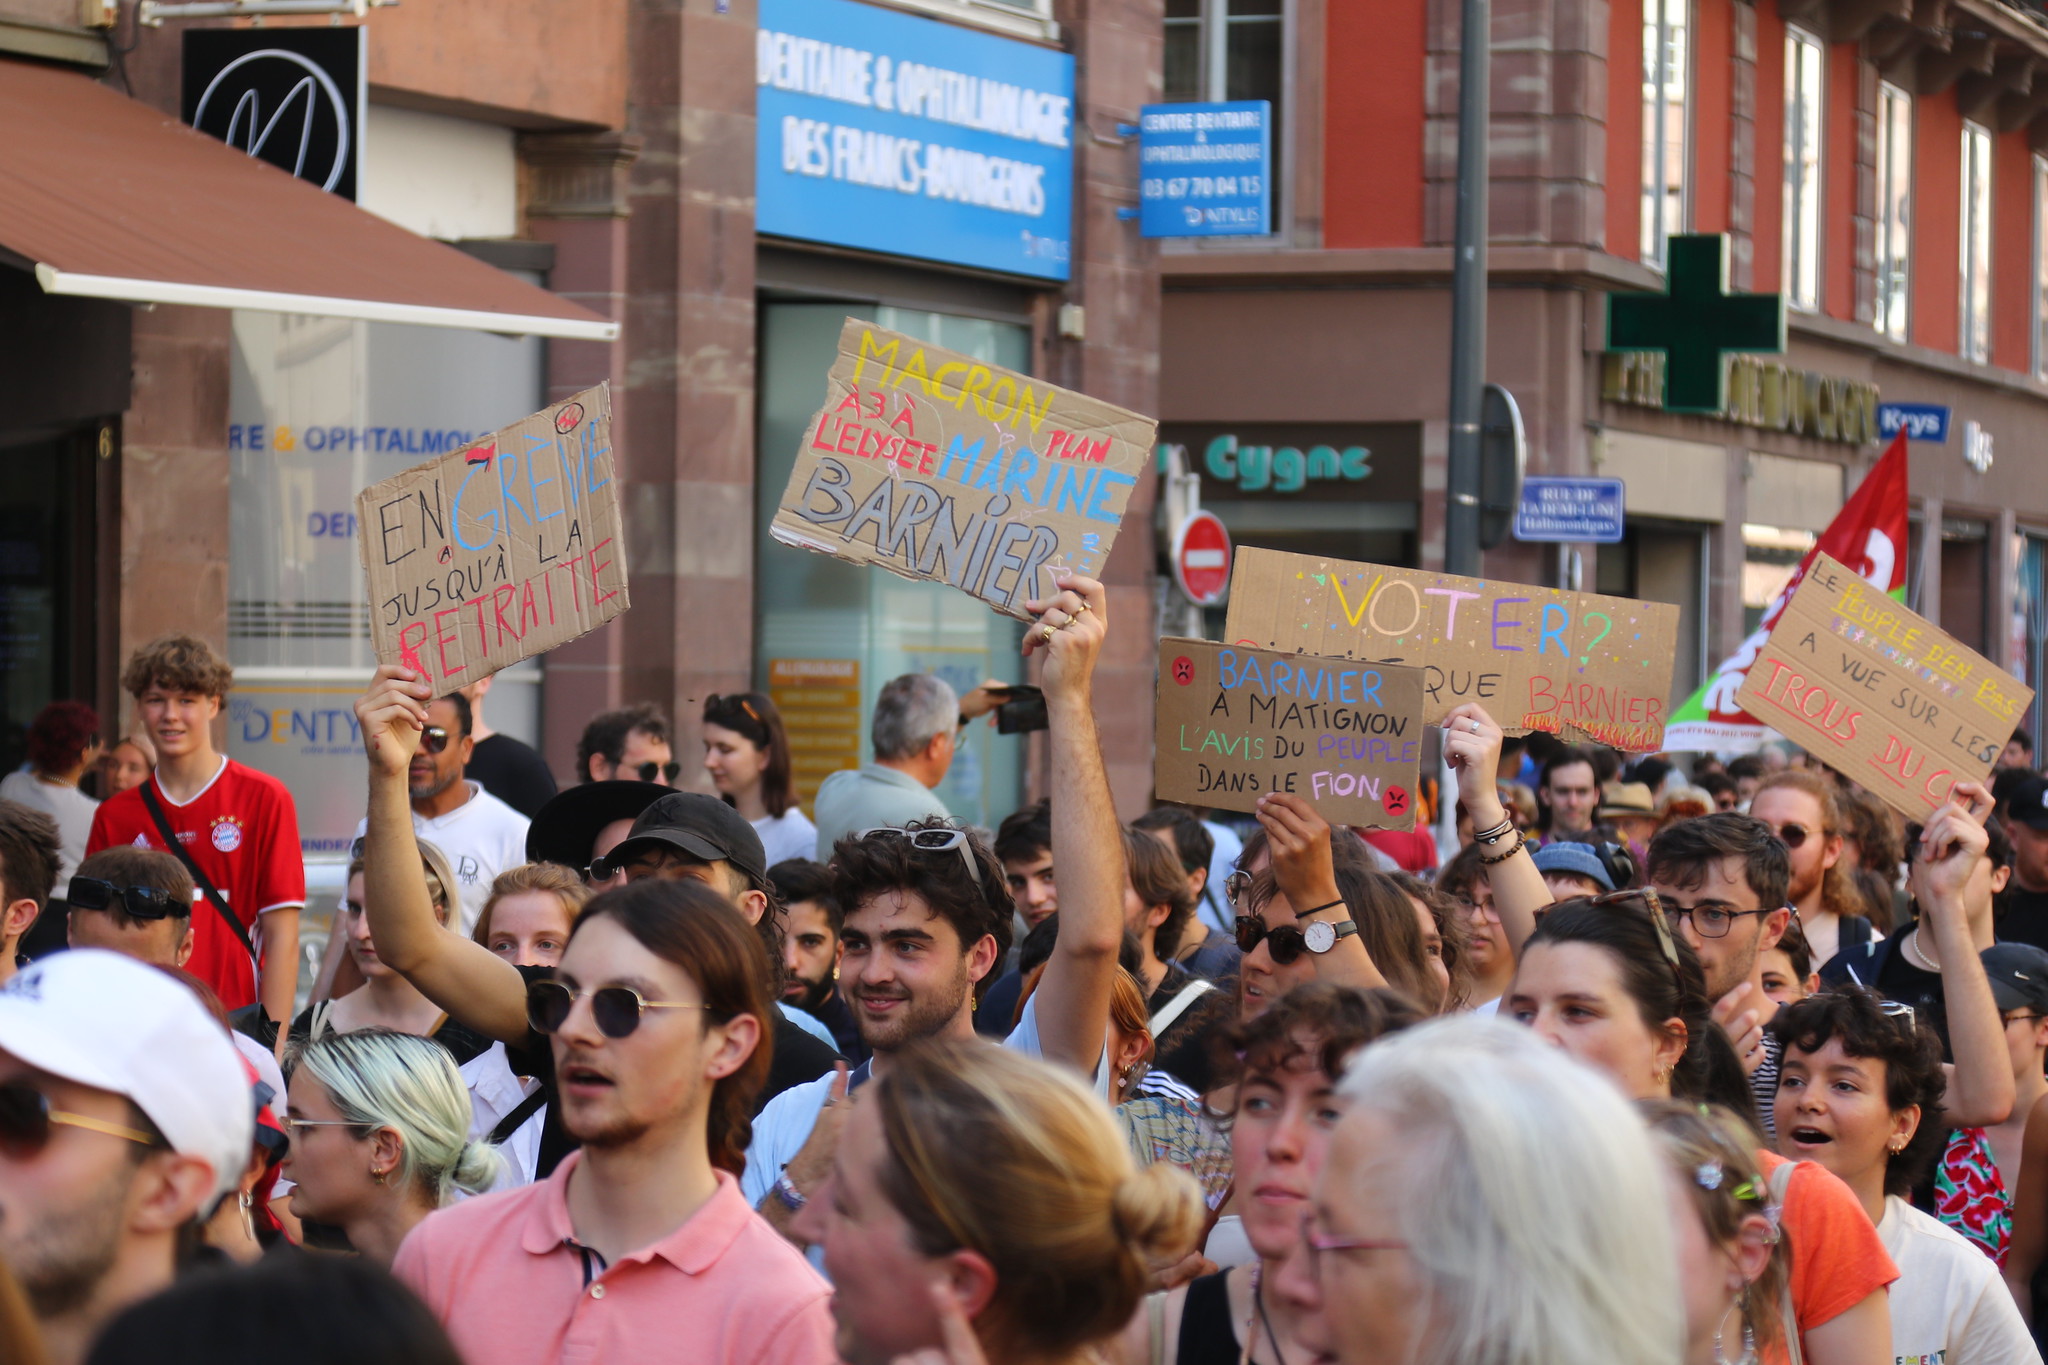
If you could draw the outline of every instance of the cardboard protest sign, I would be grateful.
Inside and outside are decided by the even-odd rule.
[[[1956,781],[1983,781],[2031,702],[2034,691],[1825,554],[1816,556],[1778,620],[1736,697],[1745,710],[1872,791],[1909,818],[1923,819],[1946,800]]]
[[[1244,648],[1191,639],[1164,638],[1159,641],[1155,742],[1155,788],[1158,799],[1249,812],[1268,791],[1289,792],[1308,800],[1330,823],[1395,830],[1412,830],[1421,755],[1423,675],[1419,669]]]
[[[1237,644],[1415,666],[1424,672],[1423,721],[1434,726],[1459,704],[1478,702],[1511,734],[1538,730],[1640,753],[1660,748],[1673,667],[1678,610],[1677,606],[1402,568],[1244,548],[1238,554],[1224,636]]]
[[[374,648],[380,663],[403,663],[428,675],[440,696],[588,632],[628,609],[629,597],[620,521],[608,385],[603,385],[363,490],[356,498],[360,550],[368,578]]]
[[[1155,421],[1014,372],[850,318],[845,322],[823,405],[806,428],[798,458],[770,530],[776,540],[862,565],[876,565],[911,579],[948,583],[1011,616],[1027,620],[1024,602],[1057,592],[1052,570],[1100,575],[1131,492],[1152,455]]]

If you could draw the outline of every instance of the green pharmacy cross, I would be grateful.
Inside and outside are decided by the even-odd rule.
[[[1782,294],[1731,294],[1728,290],[1728,258],[1726,234],[1673,235],[1667,239],[1667,292],[1661,295],[1609,295],[1607,348],[1618,351],[1660,351],[1665,353],[1663,407],[1674,412],[1719,413],[1725,409],[1725,352],[1783,352],[1786,347],[1786,314]]]

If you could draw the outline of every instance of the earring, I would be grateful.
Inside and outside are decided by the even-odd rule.
[[[1749,1289],[1746,1285],[1737,1300],[1737,1306],[1742,1322],[1742,1355],[1731,1363],[1725,1355],[1722,1342],[1722,1329],[1717,1327],[1714,1346],[1714,1359],[1717,1365],[1757,1365],[1758,1359],[1755,1348],[1754,1332],[1750,1323],[1748,1309]]]
[[[382,1186],[387,1185],[388,1173],[384,1171],[373,1168],[370,1172],[376,1184]]]

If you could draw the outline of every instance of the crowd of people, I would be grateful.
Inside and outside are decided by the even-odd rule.
[[[483,720],[488,681],[443,697],[407,667],[383,666],[356,706],[370,775],[343,898],[317,954],[299,947],[307,891],[290,793],[213,747],[232,671],[204,641],[172,636],[139,649],[123,673],[140,733],[107,749],[90,707],[56,702],[30,728],[27,765],[0,788],[0,1361],[76,1365],[161,1361],[515,1365],[576,1359],[943,1365],[1166,1365],[2036,1362],[2047,1232],[2048,791],[2020,733],[1994,773],[1909,825],[1840,773],[1783,750],[1685,764],[1510,735],[1478,704],[1447,715],[1418,833],[1334,828],[1297,796],[1269,792],[1247,820],[1171,805],[1119,821],[1095,725],[1092,677],[1110,627],[1102,586],[1078,576],[1040,603],[1024,638],[1045,698],[1044,797],[984,832],[954,819],[939,796],[963,729],[1006,695],[910,675],[880,689],[870,764],[828,778],[805,815],[780,714],[761,692],[703,701],[704,791],[685,790],[667,714],[644,704],[593,718],[562,789],[535,752]]]

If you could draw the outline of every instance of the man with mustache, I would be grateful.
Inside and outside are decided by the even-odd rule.
[[[855,1066],[867,1060],[870,1051],[861,1038],[848,1005],[838,988],[838,973],[842,950],[843,910],[833,890],[831,870],[811,860],[792,857],[769,868],[769,879],[783,903],[785,922],[781,1003],[823,1023],[830,1031],[840,1054]]]
[[[1008,952],[1014,906],[1002,863],[978,837],[941,820],[852,832],[833,845],[832,888],[844,911],[839,983],[872,1059],[857,1069],[791,1088],[771,1101],[755,1122],[742,1191],[787,1236],[794,1216],[830,1172],[852,1096],[902,1048],[929,1037],[971,1039],[974,992]],[[1006,1046],[1076,1067],[1102,1088],[1107,1076],[1101,1057],[1123,926],[1124,860],[1120,829],[1110,794],[1091,706],[1091,677],[1106,631],[1106,593],[1093,579],[1072,577],[1055,597],[1029,604],[1040,616],[1026,631],[1025,650],[1046,654],[1042,684],[1048,706],[1053,854],[1060,871],[1060,922],[1054,953]]]

